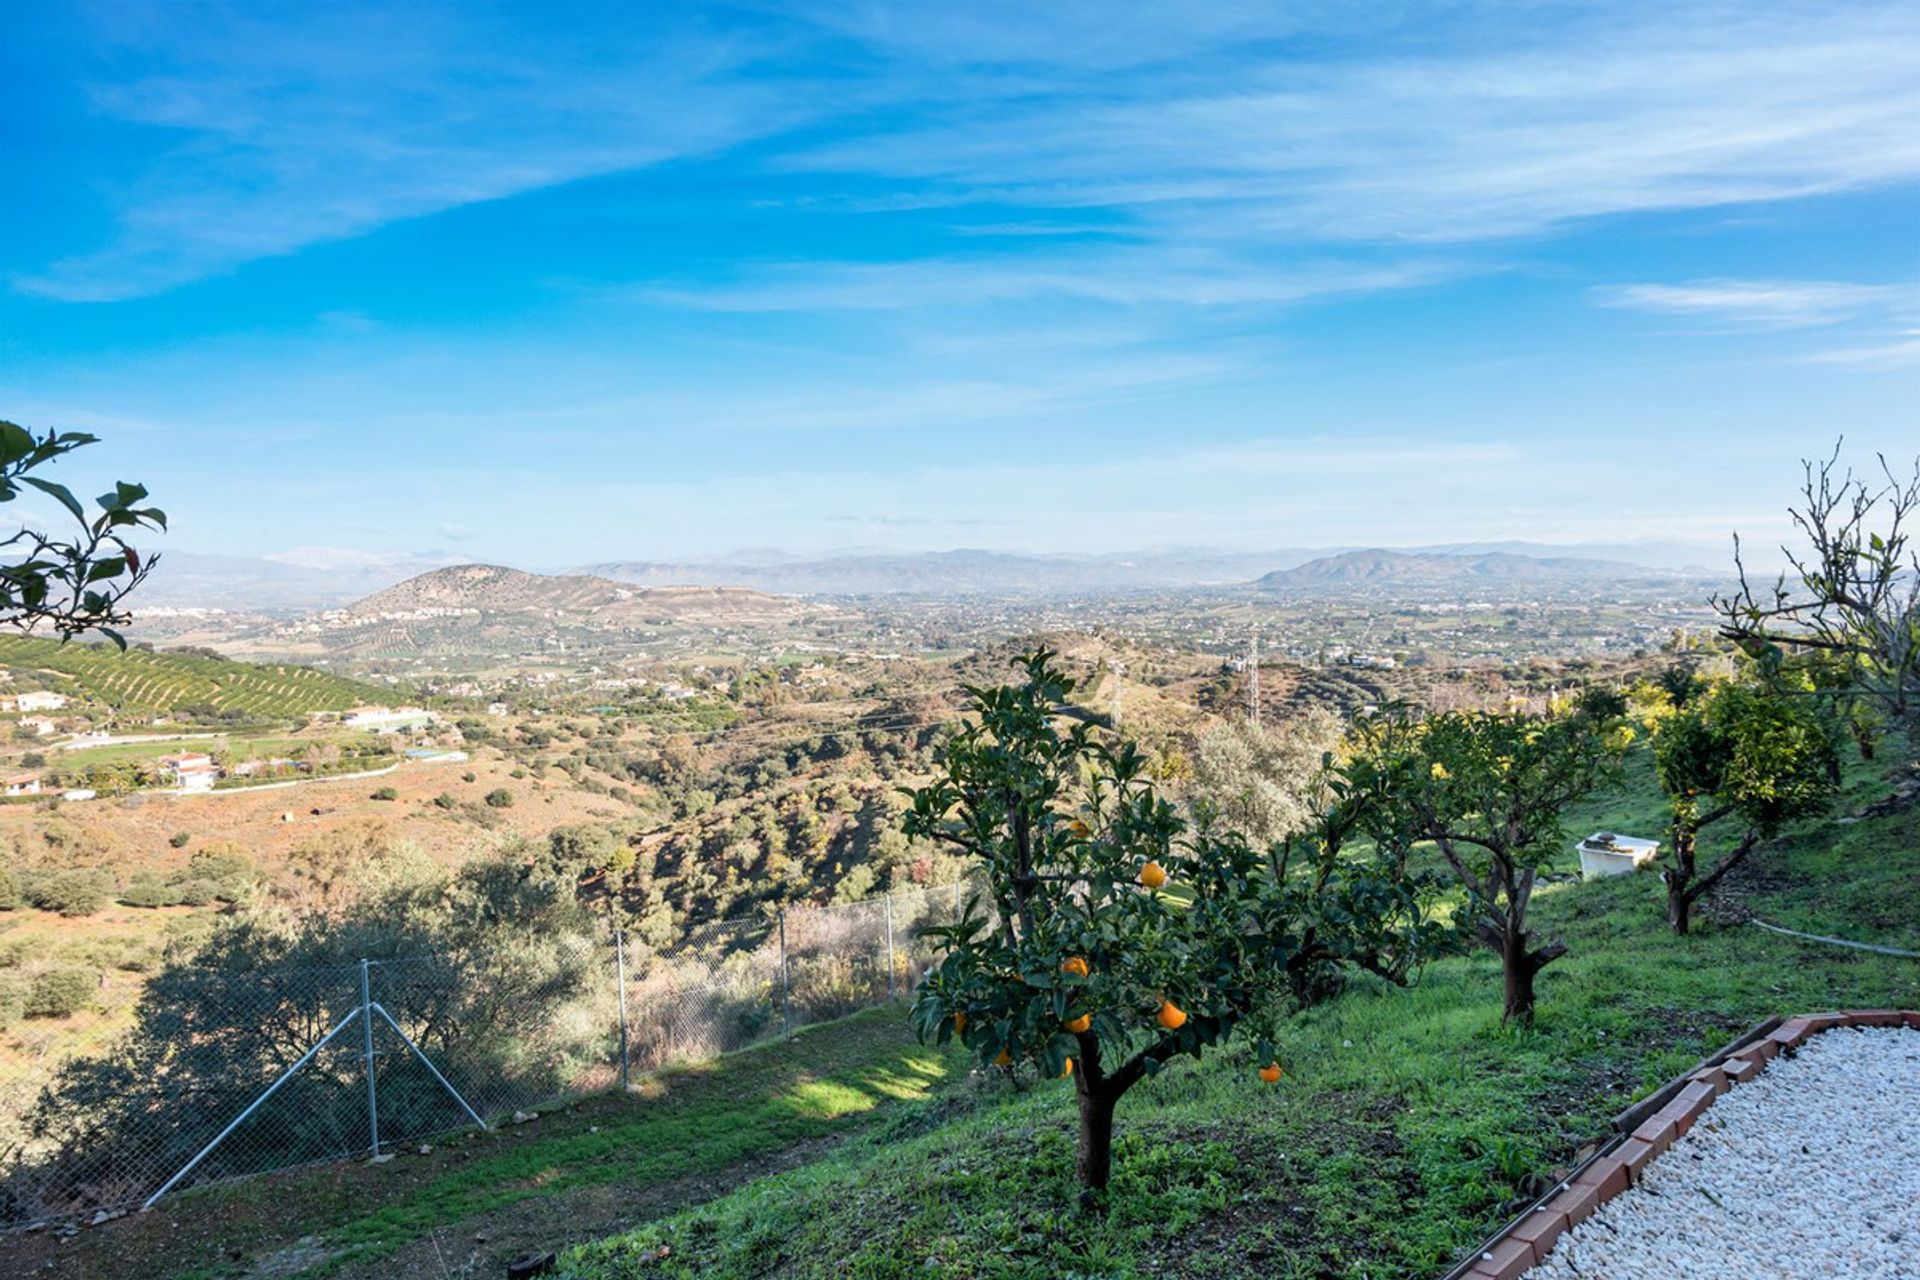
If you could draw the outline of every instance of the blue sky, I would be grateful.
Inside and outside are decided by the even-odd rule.
[[[0,51],[0,149],[16,184],[0,208],[0,417],[97,431],[107,441],[72,470],[145,479],[174,516],[173,546],[328,563],[427,553],[545,566],[773,546],[1105,550],[1184,544],[1248,547],[1488,539],[1723,541],[1729,527],[1774,535],[1803,457],[1844,431],[1858,451],[1920,452],[1920,15],[1912,4],[876,4],[204,4],[172,2],[20,6]]]

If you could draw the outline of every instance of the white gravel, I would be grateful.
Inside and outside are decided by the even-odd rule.
[[[1564,1234],[1548,1259],[1527,1273],[1527,1280],[1825,1280],[1920,1280],[1920,1032],[1901,1029],[1839,1028],[1813,1035],[1793,1057],[1775,1059],[1758,1077],[1721,1095],[1688,1133],[1648,1165],[1641,1183],[1604,1204],[1588,1221]]]

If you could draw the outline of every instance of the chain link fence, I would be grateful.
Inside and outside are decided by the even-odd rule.
[[[612,929],[602,944],[581,940],[576,951],[529,948],[526,955],[396,956],[332,968],[175,967],[150,981],[135,1028],[107,1052],[69,1060],[13,1121],[11,1148],[0,1155],[0,1229],[139,1207],[199,1185],[380,1152],[614,1087],[675,1062],[706,1059],[907,995],[935,958],[920,929],[959,918],[973,890],[956,883],[843,905],[793,908],[768,919],[700,925],[670,950],[657,952]]]

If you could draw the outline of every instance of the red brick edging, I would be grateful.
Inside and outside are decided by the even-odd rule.
[[[1530,1209],[1503,1227],[1450,1272],[1442,1280],[1515,1280],[1548,1256],[1564,1231],[1588,1219],[1599,1206],[1638,1182],[1646,1166],[1688,1131],[1722,1093],[1757,1076],[1772,1059],[1803,1044],[1811,1036],[1838,1026],[1920,1028],[1920,1011],[1854,1010],[1811,1014],[1765,1022],[1614,1119],[1615,1135]]]

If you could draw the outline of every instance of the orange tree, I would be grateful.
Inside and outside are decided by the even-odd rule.
[[[1078,1175],[1087,1193],[1100,1192],[1110,1180],[1115,1106],[1130,1088],[1180,1055],[1197,1057],[1239,1032],[1255,1038],[1261,1079],[1278,1080],[1275,1022],[1286,998],[1288,963],[1301,949],[1300,901],[1266,856],[1235,835],[1190,826],[1147,780],[1147,759],[1130,743],[1107,745],[1084,720],[1063,728],[1063,707],[1075,684],[1043,649],[1016,660],[1025,678],[1002,688],[968,687],[974,715],[939,751],[940,777],[910,794],[907,833],[956,844],[975,859],[993,909],[976,896],[958,923],[925,931],[945,953],[917,989],[913,1016],[921,1037],[945,1042],[957,1035],[979,1060],[1008,1068],[1030,1063],[1043,1077],[1072,1076],[1079,1109]],[[1180,899],[1160,890],[1171,881]]]
[[[1561,814],[1567,805],[1614,780],[1628,734],[1618,720],[1626,705],[1619,695],[1590,690],[1572,710],[1548,715],[1453,712],[1421,718],[1406,708],[1393,708],[1356,725],[1353,755],[1342,771],[1351,790],[1370,796],[1406,841],[1431,841],[1469,896],[1464,923],[1479,943],[1501,956],[1505,986],[1504,1020],[1531,1023],[1535,1004],[1535,978],[1541,969],[1567,952],[1563,942],[1539,944],[1528,926],[1528,911],[1539,874],[1563,846]]]
[[[1662,872],[1668,891],[1668,920],[1675,933],[1688,933],[1693,904],[1784,823],[1824,812],[1838,787],[1839,763],[1835,724],[1814,701],[1812,688],[1771,690],[1744,683],[1726,683],[1689,697],[1684,705],[1654,715],[1656,772],[1671,811],[1671,864]],[[1703,829],[1725,824],[1739,829],[1739,836],[1706,873],[1697,871],[1698,838]]]

